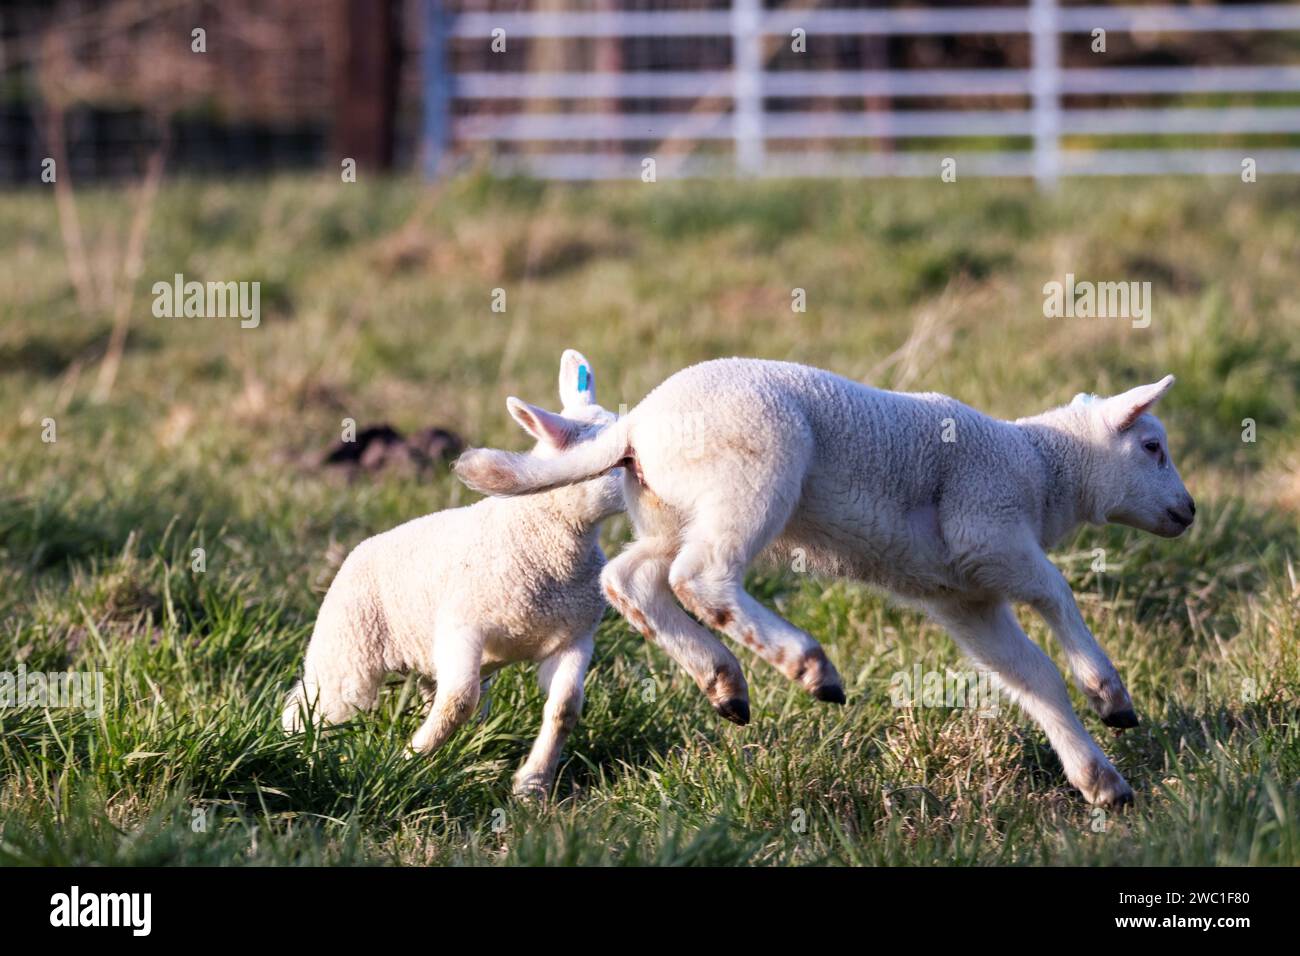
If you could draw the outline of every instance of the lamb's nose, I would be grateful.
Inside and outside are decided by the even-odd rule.
[[[1167,508],[1167,514],[1175,521],[1179,524],[1185,527],[1189,526],[1193,523],[1195,512],[1195,503],[1189,494],[1184,500],[1184,511],[1179,511],[1172,508]]]

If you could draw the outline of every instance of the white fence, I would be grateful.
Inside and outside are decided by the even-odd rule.
[[[1061,149],[1061,136],[1076,134],[1300,134],[1300,108],[1251,106],[1207,108],[1064,108],[1061,97],[1072,94],[1300,93],[1300,66],[1147,67],[1066,69],[1060,66],[1061,35],[1124,32],[1300,31],[1300,5],[1061,7],[1056,0],[1028,0],[1028,6],[948,9],[844,9],[764,10],[762,0],[733,0],[729,11],[447,13],[440,0],[426,0],[428,12],[425,58],[425,150],[427,171],[435,175],[458,148],[486,144],[626,142],[731,141],[731,154],[671,152],[656,160],[663,175],[937,175],[944,155],[914,151],[855,153],[824,149],[769,151],[768,141],[898,138],[1032,137],[1033,150],[948,150],[964,175],[1031,176],[1048,185],[1062,175],[1118,175],[1164,173],[1240,174],[1245,155],[1255,160],[1259,172],[1300,173],[1300,149]],[[651,37],[730,36],[732,70],[531,73],[451,72],[446,67],[446,39],[479,40],[555,37]],[[764,69],[764,38],[790,37],[803,30],[809,44],[830,35],[1029,35],[1030,69],[773,71]],[[453,116],[452,102],[538,98],[655,97],[731,101],[731,110],[634,113],[530,113]],[[1029,99],[1029,109],[776,112],[765,110],[766,97],[859,96],[953,98],[1018,94]],[[641,174],[641,157],[570,150],[518,155],[501,163],[549,179],[635,178]]]

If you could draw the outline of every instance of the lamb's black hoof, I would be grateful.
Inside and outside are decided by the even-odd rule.
[[[1139,721],[1135,712],[1131,709],[1126,709],[1101,718],[1104,724],[1110,727],[1118,729],[1128,729],[1138,726]]]
[[[813,696],[820,701],[842,705],[846,704],[846,697],[842,687],[835,685],[826,685],[819,687],[813,691]]]
[[[715,709],[722,717],[739,725],[744,726],[750,722],[750,709],[748,700],[737,698],[731,698],[715,705]]]

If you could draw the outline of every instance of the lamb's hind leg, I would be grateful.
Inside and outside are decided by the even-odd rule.
[[[1044,729],[1071,783],[1081,791],[1089,802],[1107,807],[1131,803],[1133,791],[1084,728],[1072,708],[1063,679],[1047,655],[1024,633],[1009,605],[1002,602],[951,602],[935,602],[929,607],[933,617],[945,626],[968,656],[997,675],[1001,683],[1022,709]]]
[[[288,696],[282,715],[282,725],[286,733],[300,732],[308,721],[317,726],[339,723],[373,707],[386,672],[381,648],[383,636],[372,632],[373,620],[365,618],[355,609],[327,595],[306,653],[303,677]]]
[[[793,508],[797,492],[791,486],[754,499],[744,511],[727,502],[701,502],[683,537],[683,544],[670,570],[671,588],[683,605],[702,621],[742,643],[818,699],[841,704],[845,702],[842,680],[818,641],[760,603],[743,589],[744,574],[750,562],[781,531]]]
[[[718,713],[729,720],[742,725],[748,723],[750,714],[747,685],[739,663],[731,652],[713,635],[693,620],[674,601],[668,582],[672,554],[670,542],[649,538],[636,541],[605,567],[601,583],[609,601],[642,635],[659,646],[693,678]]]

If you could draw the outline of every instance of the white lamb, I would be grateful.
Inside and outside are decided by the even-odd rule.
[[[603,469],[603,477],[529,498],[491,499],[425,516],[361,542],[346,559],[325,596],[306,655],[303,679],[290,695],[282,720],[287,733],[298,731],[306,714],[316,723],[337,723],[373,706],[385,674],[392,672],[419,674],[432,710],[411,741],[412,752],[430,754],[473,714],[480,700],[481,682],[506,663],[539,661],[538,681],[547,695],[541,732],[514,780],[516,794],[534,794],[549,791],[565,741],[582,708],[584,679],[593,648],[593,635],[605,607],[599,580],[605,560],[597,539],[601,520],[623,510],[620,474]],[[507,403],[513,418],[538,441],[533,454],[544,459],[613,422],[614,416],[596,404],[591,365],[578,352],[565,351],[560,368],[561,416],[512,398]]]
[[[462,456],[455,470],[470,487],[499,496],[552,488],[624,465],[625,494],[638,539],[606,568],[602,578],[610,602],[690,673],[722,715],[744,724],[749,713],[746,683],[734,655],[676,604],[750,649],[822,700],[844,702],[841,679],[816,641],[744,592],[745,569],[765,549],[786,560],[799,548],[810,570],[855,578],[882,586],[941,622],[970,657],[998,675],[1003,686],[1045,730],[1070,780],[1093,804],[1112,805],[1131,801],[1132,791],[1074,715],[1064,683],[1046,654],[1023,633],[1010,604],[1023,601],[1043,616],[1063,648],[1075,682],[1105,723],[1122,729],[1138,721],[1123,682],[1081,617],[1068,584],[1044,552],[1083,523],[1118,522],[1172,538],[1193,522],[1194,506],[1169,456],[1164,427],[1147,411],[1173,383],[1172,376],[1107,399],[1079,396],[1070,405],[1012,422],[994,420],[945,395],[887,393],[805,365],[728,358],[696,365],[671,376],[625,417],[558,456],[543,457],[479,449]]]

